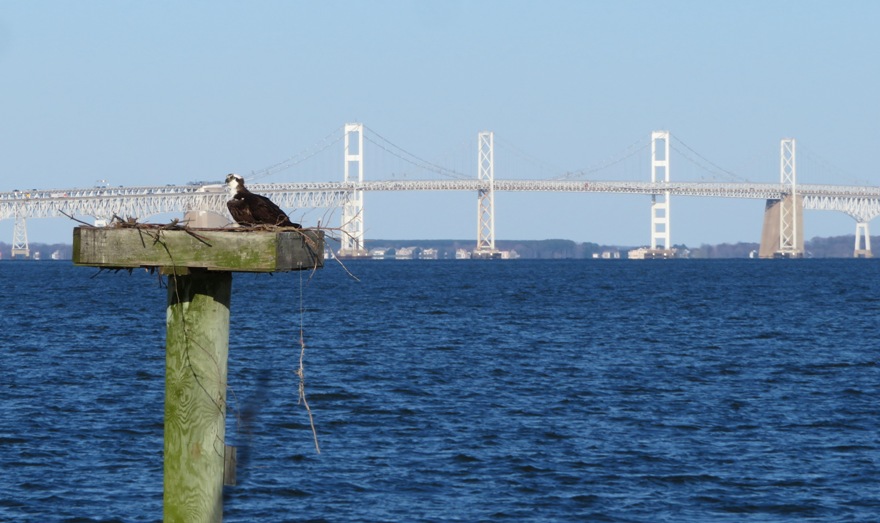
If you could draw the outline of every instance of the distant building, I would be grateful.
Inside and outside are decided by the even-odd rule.
[[[433,248],[426,248],[421,251],[419,255],[419,259],[431,259],[435,260],[438,259],[438,250]]]
[[[370,256],[374,259],[385,259],[386,253],[386,249],[376,248],[377,249],[372,249],[370,252]]]
[[[409,260],[413,259],[413,254],[414,248],[410,247],[404,247],[396,250],[395,255],[395,259],[402,260]]]
[[[628,253],[628,259],[670,259],[678,257],[678,249],[650,249],[646,247],[641,247],[641,248],[630,250]]]
[[[471,259],[483,259],[487,260],[496,259],[515,259],[519,258],[518,253],[514,250],[507,251],[497,250],[491,251],[482,251],[484,252],[475,251],[471,252],[470,255]]]
[[[455,253],[455,259],[459,260],[464,259],[470,259],[471,257],[471,252],[465,249],[457,249]]]

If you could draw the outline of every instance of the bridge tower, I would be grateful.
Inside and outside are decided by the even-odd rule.
[[[804,253],[803,234],[803,198],[797,194],[796,171],[796,140],[792,138],[781,139],[780,146],[780,180],[783,196],[780,200],[768,200],[766,204],[763,230],[759,258],[802,258]]]
[[[26,219],[21,213],[19,206],[16,206],[15,210],[14,219],[13,241],[12,243],[11,254],[13,258],[21,256],[28,258],[30,257],[26,226]]]
[[[362,189],[355,189],[343,206],[342,215],[340,249],[338,253],[339,257],[361,257],[369,255],[364,246],[364,202]],[[363,123],[350,123],[344,125],[344,182],[361,184],[364,180],[363,148],[364,144]]]
[[[779,253],[782,257],[799,257],[803,255],[802,240],[798,243],[799,233],[799,218],[801,213],[798,212],[800,202],[797,196],[796,188],[796,140],[792,138],[781,139],[780,148],[780,182],[784,189],[788,188],[787,194],[780,203],[780,220]]]
[[[490,258],[500,255],[495,246],[494,213],[494,133],[490,131],[485,131],[478,134],[478,180],[484,184],[478,191],[478,235],[477,246],[473,256],[480,258]]]
[[[670,191],[666,190],[661,193],[652,195],[651,216],[651,247],[652,255],[658,257],[667,257],[673,254],[672,246],[670,238]],[[660,181],[668,185],[670,178],[670,131],[653,131],[651,137],[651,182],[656,184]]]

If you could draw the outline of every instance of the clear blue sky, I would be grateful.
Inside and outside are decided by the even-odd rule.
[[[798,140],[798,174],[803,183],[880,184],[874,158],[880,129],[880,1],[501,1],[157,2],[0,0],[0,189],[87,187],[104,178],[114,185],[176,184],[259,170],[305,150],[347,122],[361,122],[409,152],[441,165],[464,143],[475,149],[478,131],[491,130],[507,148],[496,147],[498,177],[548,177],[550,170],[531,176],[510,151],[565,172],[596,166],[663,128],[717,166],[754,182],[777,182],[779,139],[791,136]],[[650,198],[644,195],[496,194],[496,227],[498,239],[562,238],[630,246],[650,242]],[[366,238],[476,238],[476,196],[468,193],[367,193]],[[764,203],[757,201],[679,198],[672,201],[672,241],[690,245],[759,240]],[[814,211],[806,213],[806,237],[854,234],[854,221],[842,214]],[[69,241],[72,224],[63,219],[29,221],[30,241]],[[673,179],[699,179],[699,169],[673,152],[671,172]],[[614,178],[650,179],[646,151],[640,169]],[[265,181],[309,181],[309,174],[284,172]],[[12,222],[0,221],[0,241],[11,242]],[[341,168],[331,174],[315,171],[315,180],[342,178]],[[308,224],[324,215],[293,213]],[[476,177],[476,156],[464,166]],[[387,174],[367,172],[367,179],[388,178]]]

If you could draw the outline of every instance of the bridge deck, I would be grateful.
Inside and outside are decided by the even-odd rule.
[[[0,193],[0,219],[19,217],[28,218],[70,216],[88,216],[109,220],[113,215],[147,217],[152,215],[198,209],[211,210],[225,215],[226,194],[221,184],[203,186],[107,187],[18,191]],[[491,183],[491,190],[505,192],[570,192],[657,195],[666,193],[677,196],[761,199],[765,200],[780,199],[786,195],[786,188],[779,184],[698,182],[643,182],[564,180],[496,180]],[[251,190],[269,195],[284,208],[329,208],[342,206],[355,191],[490,191],[490,182],[477,180],[387,180],[364,182],[323,182],[264,184],[254,184]],[[838,211],[846,213],[864,223],[880,214],[880,187],[821,185],[802,184],[796,190],[803,198],[805,209]]]

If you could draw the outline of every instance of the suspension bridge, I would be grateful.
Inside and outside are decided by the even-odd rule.
[[[779,183],[727,182],[676,182],[670,178],[670,131],[653,131],[650,140],[650,180],[638,181],[584,180],[583,176],[601,169],[568,173],[549,179],[516,180],[495,178],[495,140],[493,132],[480,132],[477,138],[477,177],[473,178],[454,170],[442,167],[368,137],[363,124],[345,124],[341,138],[334,140],[325,139],[318,153],[342,141],[343,179],[338,182],[248,183],[251,190],[268,196],[285,209],[341,209],[339,257],[367,257],[364,235],[364,193],[378,191],[467,191],[477,195],[477,230],[474,256],[492,258],[500,253],[495,247],[494,196],[496,192],[559,192],[634,194],[650,196],[650,247],[646,252],[652,257],[668,257],[674,254],[671,232],[671,200],[677,196],[758,199],[766,201],[763,232],[761,240],[761,257],[799,257],[804,255],[802,216],[804,210],[842,211],[856,221],[854,257],[871,257],[869,222],[880,213],[880,186],[801,184],[797,183],[796,140],[789,138],[779,141]],[[210,182],[184,185],[120,187],[102,187],[0,192],[0,219],[14,219],[12,256],[29,257],[26,221],[30,218],[89,216],[97,223],[107,223],[114,217],[137,217],[140,222],[159,214],[201,212],[216,215],[222,224],[231,224],[226,208],[227,195],[224,186]],[[395,156],[445,177],[441,179],[367,181],[364,177],[364,138]],[[314,156],[315,152],[281,162],[251,176],[249,181],[267,176]],[[642,149],[635,149],[626,155],[631,156]]]

